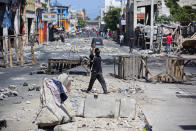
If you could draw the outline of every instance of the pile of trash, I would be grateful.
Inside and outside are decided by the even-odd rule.
[[[145,91],[140,88],[128,88],[124,89],[120,89],[118,92],[118,93],[122,93],[126,95],[134,94],[141,93],[145,93],[143,92]]]

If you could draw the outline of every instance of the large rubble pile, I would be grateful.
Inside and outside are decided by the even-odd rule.
[[[67,90],[66,92],[68,95],[68,99],[60,107],[56,105],[51,92],[49,88],[46,88],[46,86],[43,82],[43,86],[41,89],[41,98],[40,100],[41,104],[39,112],[36,121],[37,125],[41,128],[51,128],[55,131],[67,131],[71,130],[75,131],[82,130],[80,131],[101,130],[133,130],[138,131],[143,129],[147,123],[146,122],[145,117],[142,112],[139,106],[136,102],[135,99],[131,99],[130,96],[125,96],[123,88],[121,88],[121,93],[118,88],[117,90],[111,90],[114,86],[111,82],[108,82],[108,85],[112,93],[107,95],[99,94],[100,90],[95,90],[89,94],[80,91],[87,83],[85,79],[89,77],[69,77],[65,74],[61,74],[58,78],[64,86],[68,81],[72,81],[72,86],[70,89],[70,94]],[[134,87],[137,93],[142,93],[138,87]],[[113,95],[120,92],[121,97]],[[118,84],[122,84],[121,82],[117,82]],[[95,83],[95,87],[97,87],[97,83]],[[67,89],[64,87],[65,91]],[[123,84],[124,86],[127,84]]]

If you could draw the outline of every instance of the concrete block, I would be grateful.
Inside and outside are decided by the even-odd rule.
[[[119,117],[120,109],[120,99],[116,99],[116,101],[115,106],[116,104],[115,109],[115,116],[113,117],[118,118]]]
[[[83,98],[79,100],[78,105],[77,111],[76,114],[77,117],[83,117],[84,115],[84,110],[85,102],[85,98],[84,100]]]
[[[135,99],[123,98],[122,100],[121,98],[120,111],[120,117],[124,118],[135,119],[136,111],[136,100]]]
[[[75,123],[66,123],[68,124],[59,125],[55,126],[54,131],[77,131],[77,127]]]
[[[84,117],[89,118],[113,118],[115,114],[116,101],[114,97],[110,97],[106,95],[98,95],[98,96],[96,99],[93,95],[89,95],[89,97],[88,95],[85,101],[84,116]]]

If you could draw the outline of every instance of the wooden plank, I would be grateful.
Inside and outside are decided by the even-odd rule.
[[[169,64],[168,66],[169,62],[169,58],[166,58],[166,82],[168,82],[168,72]]]
[[[118,61],[119,61],[118,64],[118,75],[121,79],[122,77],[122,57],[121,56],[117,57],[119,58]]]
[[[134,57],[133,55],[131,60],[132,60],[131,66],[132,64],[132,77],[134,77],[135,64],[134,61]]]
[[[32,60],[32,64],[34,65],[38,63],[35,58],[34,53],[34,46],[32,42],[31,43],[31,48]]]
[[[123,68],[124,66],[124,72],[123,70],[124,73],[123,79],[124,77],[124,79],[128,79],[129,75],[128,64],[128,59],[130,58],[125,58],[124,56],[123,60],[124,59],[123,65],[124,63]]]
[[[3,48],[5,53],[5,57],[6,65],[10,64],[9,63],[8,53],[8,49],[6,45],[6,39],[7,38],[3,37]]]
[[[139,69],[138,56],[136,56],[135,59],[136,71],[135,77],[138,78],[139,74]]]
[[[153,76],[150,70],[147,66],[147,56],[145,59],[145,62],[142,58],[142,62],[144,66],[146,71],[145,70],[145,74],[147,73],[148,75],[148,73],[152,76]],[[145,75],[145,76],[146,76],[147,75]]]
[[[125,67],[124,69],[125,62],[124,64],[125,61],[123,56],[122,58],[122,74],[123,78],[122,76],[123,80],[125,77]]]
[[[19,65],[19,61],[18,48],[18,44],[17,46],[18,42],[17,44],[18,40],[16,36],[14,38],[14,45],[16,57],[17,63],[17,65]]]
[[[22,68],[24,66],[24,62],[23,49],[23,40],[22,36],[20,36],[20,40],[19,47],[20,45],[19,49],[20,47],[20,52],[21,64]]]
[[[116,75],[116,58],[115,55],[113,61],[114,59],[114,75]]]
[[[139,78],[142,78],[143,76],[143,62],[141,62],[141,56],[139,59],[140,70],[139,68]]]
[[[11,69],[13,66],[12,54],[12,50],[10,37],[8,37],[9,48],[9,52],[10,64]]]
[[[148,80],[148,74],[149,72],[147,66],[147,56],[145,59],[145,63],[142,59],[142,61],[145,66],[145,78],[147,82]]]

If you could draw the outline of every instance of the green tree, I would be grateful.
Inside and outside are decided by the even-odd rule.
[[[79,16],[78,21],[78,26],[82,27],[82,28],[86,26],[86,22],[81,18]]]
[[[155,21],[156,24],[170,24],[170,22],[174,21],[172,16],[161,15],[163,16],[159,16]]]
[[[118,23],[119,25],[120,17],[120,13],[121,9],[119,8],[111,8],[106,14],[104,18],[104,21],[106,25],[106,27],[113,31],[117,31],[118,30],[117,25]]]
[[[99,20],[100,18],[100,16],[98,16],[93,20]]]
[[[86,20],[90,20],[90,19],[87,15],[85,19]]]
[[[166,2],[166,6],[170,8],[170,12],[172,17],[173,17],[175,21],[195,21],[196,19],[196,9],[194,9],[190,6],[179,7],[181,6],[177,3],[179,0],[169,0]]]

